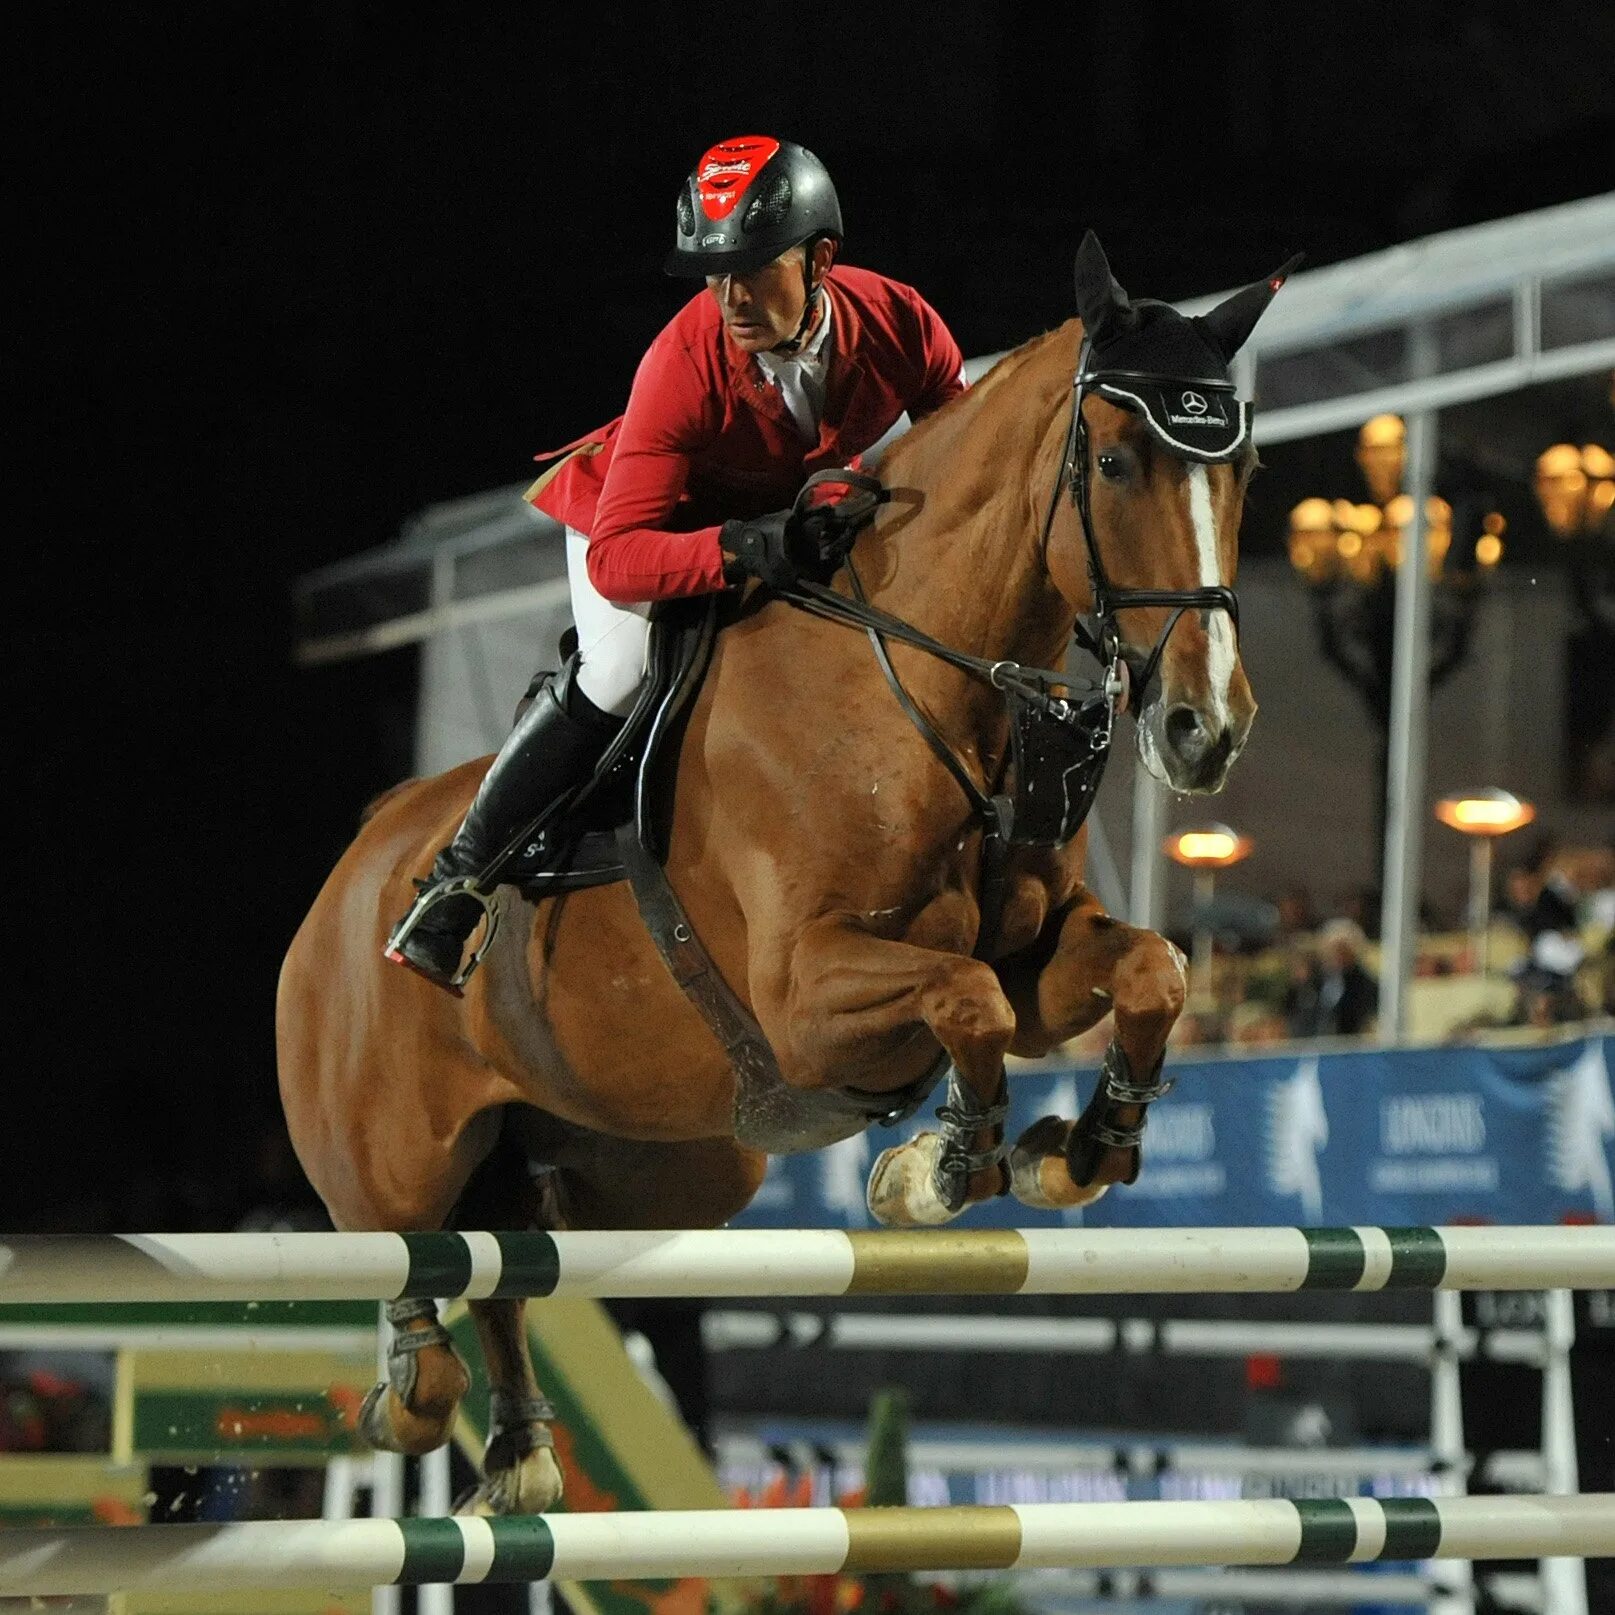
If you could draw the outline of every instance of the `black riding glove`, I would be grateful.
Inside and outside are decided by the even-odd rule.
[[[799,515],[799,523],[803,533],[811,543],[816,555],[817,574],[820,581],[828,581],[849,553],[860,530],[870,520],[867,510],[849,516],[840,503],[820,503],[809,507]]]
[[[795,512],[785,510],[745,520],[733,519],[722,524],[719,543],[726,556],[724,574],[727,583],[738,584],[753,576],[775,590],[786,588],[805,577],[817,580],[824,567],[819,544],[803,527]]]

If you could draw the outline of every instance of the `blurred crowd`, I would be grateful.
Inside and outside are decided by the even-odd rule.
[[[1424,998],[1414,1037],[1454,1040],[1510,1028],[1552,1028],[1615,1014],[1615,847],[1570,847],[1540,836],[1506,866],[1494,899],[1484,975],[1470,933],[1437,928],[1429,914],[1422,915],[1413,995]],[[1215,944],[1210,983],[1193,981],[1190,1002],[1173,1035],[1175,1046],[1253,1046],[1377,1034],[1379,1005],[1379,893],[1364,890],[1323,911],[1309,890],[1295,886],[1271,902],[1241,903],[1220,899],[1209,916],[1194,915],[1176,941],[1189,952],[1194,925],[1210,924]],[[1103,1044],[1108,1024],[1093,1035]]]

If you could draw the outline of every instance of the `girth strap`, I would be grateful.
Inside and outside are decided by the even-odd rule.
[[[1000,794],[989,799],[983,833],[982,859],[978,895],[979,921],[974,957],[985,962],[990,961],[997,948],[1008,885],[1008,869],[1014,821],[1013,803],[1008,796]]]
[[[618,828],[617,847],[643,920],[676,983],[705,1019],[737,1072],[759,1081],[782,1084],[783,1080],[772,1052],[755,1021],[717,969],[660,865],[641,842],[636,824],[631,821]]]
[[[779,1066],[754,1017],[722,977],[667,878],[664,868],[643,844],[632,821],[617,830],[617,846],[631,889],[650,935],[677,985],[710,1027],[744,1087],[748,1082],[756,1089],[778,1090],[786,1085]],[[910,1117],[930,1095],[950,1064],[944,1051],[930,1069],[908,1087],[879,1093],[843,1088],[841,1098],[861,1108],[871,1122],[890,1127]]]

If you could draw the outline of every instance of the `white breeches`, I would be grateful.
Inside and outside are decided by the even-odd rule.
[[[587,536],[570,526],[566,530],[566,549],[572,612],[579,639],[580,663],[576,681],[584,694],[596,707],[620,717],[631,711],[646,674],[650,603],[621,606],[608,601],[592,586],[587,569]]]

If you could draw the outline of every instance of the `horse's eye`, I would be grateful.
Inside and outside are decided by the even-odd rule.
[[[1113,450],[1100,451],[1098,458],[1098,466],[1101,473],[1108,481],[1124,481],[1127,475],[1127,465],[1125,456]]]

